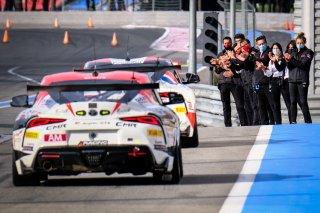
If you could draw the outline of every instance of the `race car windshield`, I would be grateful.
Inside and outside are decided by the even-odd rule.
[[[48,92],[45,98],[42,98],[42,100],[46,100],[47,104],[49,102],[48,99],[51,99],[51,103],[53,100],[55,103],[62,104],[73,102],[88,102],[86,101],[95,102],[114,102],[129,103],[127,102],[147,103],[159,104],[156,97],[152,90],[116,90],[112,90],[78,91],[59,91],[61,92],[52,91]],[[131,82],[125,81],[99,81],[99,84],[104,83],[108,84],[117,83],[128,84]],[[75,81],[67,83],[70,85],[75,84],[92,84],[92,81]],[[62,85],[67,82],[59,82],[52,85]],[[43,92],[40,92],[39,97],[41,97]]]

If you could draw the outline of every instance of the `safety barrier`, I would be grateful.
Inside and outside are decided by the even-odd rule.
[[[202,84],[189,84],[188,86],[194,91],[196,98],[197,117],[197,121],[198,125],[202,126],[221,127],[226,126],[224,125],[223,108],[219,91],[217,87],[218,86],[214,86]],[[232,119],[233,126],[239,126],[239,121],[236,110],[235,104],[233,99],[231,97],[231,108],[232,116],[231,121]]]

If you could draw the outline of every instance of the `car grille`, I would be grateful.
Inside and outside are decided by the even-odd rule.
[[[87,150],[86,151],[82,151],[83,156],[85,160],[87,166],[94,167],[101,165],[102,160],[105,154],[104,150],[95,150],[91,151]]]

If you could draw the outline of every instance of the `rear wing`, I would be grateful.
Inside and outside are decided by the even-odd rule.
[[[181,69],[181,65],[160,65],[140,64],[121,64],[119,65],[99,65],[99,68],[85,69],[75,69],[72,71],[79,72],[103,72],[122,71],[129,71],[140,72],[145,73],[150,72],[165,71],[171,69]]]
[[[66,85],[68,84],[62,85],[51,85],[47,86],[37,85],[27,85],[27,91],[52,91],[56,92],[69,91],[94,91],[99,90],[97,91],[106,90],[139,90],[158,89],[159,87],[159,83],[149,83],[147,84],[78,84]]]

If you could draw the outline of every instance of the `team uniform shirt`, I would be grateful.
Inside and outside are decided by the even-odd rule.
[[[280,71],[276,68],[275,63],[270,60],[269,63],[268,69],[265,71],[265,75],[268,77],[272,77],[271,76],[275,78],[279,78],[283,76],[283,71]]]

